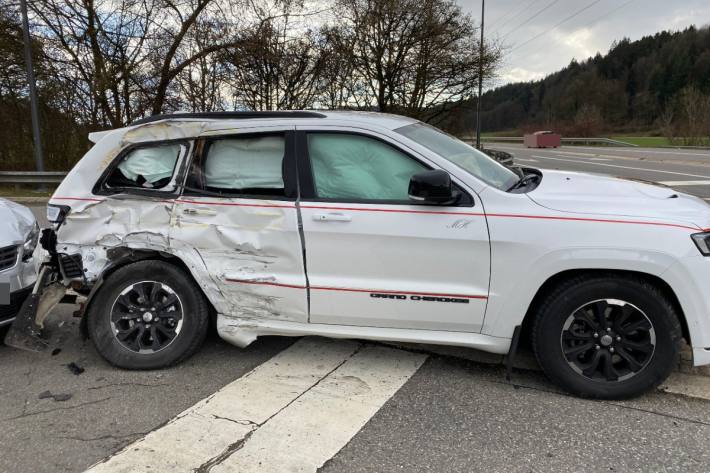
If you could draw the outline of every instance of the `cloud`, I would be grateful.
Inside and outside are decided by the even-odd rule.
[[[514,82],[526,82],[543,78],[546,74],[540,71],[534,71],[520,67],[516,67],[512,68],[506,69],[501,73],[498,83],[502,84]]]
[[[599,52],[606,53],[613,42],[626,37],[632,40],[656,33],[664,29],[679,30],[694,24],[699,27],[707,24],[710,19],[710,0],[633,0],[626,6],[622,0],[602,0],[552,31],[554,25],[590,4],[590,0],[568,0],[557,2],[530,21],[526,21],[549,4],[552,0],[497,0],[493,2],[486,2],[486,36],[501,41],[507,48],[503,65],[494,84],[499,85],[510,82],[536,79],[565,67],[572,59],[583,60]],[[464,10],[470,13],[476,23],[480,22],[480,0],[457,0]],[[526,44],[522,44],[541,33],[545,34]]]

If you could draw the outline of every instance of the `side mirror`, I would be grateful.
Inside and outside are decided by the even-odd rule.
[[[411,177],[409,185],[409,198],[414,200],[441,204],[453,201],[455,196],[453,190],[450,175],[446,172],[442,170],[430,170],[415,174]]]

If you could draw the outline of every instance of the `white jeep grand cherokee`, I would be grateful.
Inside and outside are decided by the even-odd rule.
[[[113,365],[136,369],[159,368],[183,361],[200,347],[213,312],[220,337],[243,348],[261,335],[312,335],[466,346],[504,355],[517,345],[517,334],[529,335],[537,358],[550,379],[573,393],[601,399],[635,396],[660,383],[675,366],[682,337],[692,346],[695,365],[710,364],[710,235],[710,207],[699,199],[661,187],[587,174],[531,169],[516,173],[449,135],[410,118],[372,113],[336,112],[266,112],[154,116],[122,129],[91,135],[96,144],[79,162],[50,199],[49,216],[58,224],[56,247],[44,244],[64,267],[53,280],[88,294],[84,321],[97,350]]]

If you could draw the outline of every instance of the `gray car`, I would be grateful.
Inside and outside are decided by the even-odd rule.
[[[11,323],[23,302],[31,291],[36,278],[36,268],[33,256],[39,236],[39,228],[35,218],[28,208],[5,199],[0,198],[0,263],[0,328]]]

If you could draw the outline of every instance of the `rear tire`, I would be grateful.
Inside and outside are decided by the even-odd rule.
[[[610,275],[576,277],[560,284],[546,296],[536,311],[532,337],[533,348],[538,361],[549,379],[567,391],[583,397],[603,399],[623,399],[637,396],[659,385],[670,373],[677,363],[681,336],[681,327],[674,307],[663,293],[655,286],[640,278]]]
[[[125,369],[155,369],[167,367],[182,362],[194,354],[204,341],[209,324],[208,305],[203,295],[191,279],[179,267],[160,261],[148,260],[129,264],[117,270],[106,279],[89,307],[87,322],[88,332],[98,352],[111,364]]]

